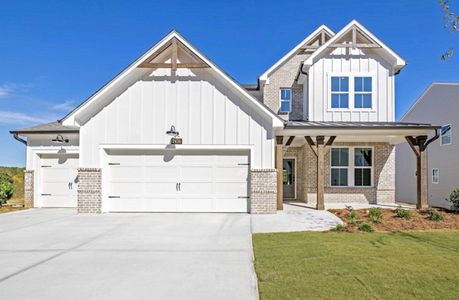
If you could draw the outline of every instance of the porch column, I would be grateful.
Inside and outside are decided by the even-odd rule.
[[[306,141],[315,155],[317,159],[317,167],[316,172],[317,176],[316,199],[317,197],[316,206],[317,210],[325,210],[324,201],[325,177],[325,165],[324,160],[326,149],[326,147],[332,145],[334,140],[335,140],[336,136],[331,136],[325,144],[325,136],[316,136],[316,142],[309,136],[305,136]]]
[[[275,161],[275,165],[277,172],[277,209],[279,210],[283,210],[283,136],[276,136]]]
[[[325,209],[324,204],[324,181],[325,183],[324,174],[325,174],[324,169],[324,157],[325,153],[324,136],[317,136],[316,138],[317,148],[316,146],[317,152],[317,200],[316,209],[319,210],[323,210]]]
[[[427,154],[426,150],[428,145],[439,137],[437,130],[436,135],[432,138],[428,140],[428,136],[424,135],[415,137],[409,136],[405,137],[408,143],[412,149],[416,156],[416,164],[417,200],[416,209],[426,209],[429,207],[428,202],[428,193],[427,158]]]

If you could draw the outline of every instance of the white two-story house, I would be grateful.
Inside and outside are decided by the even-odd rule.
[[[78,207],[79,212],[93,212],[162,211],[274,213],[282,208],[284,200],[304,201],[321,209],[332,203],[359,203],[390,204],[395,202],[395,158],[394,145],[408,141],[417,157],[418,175],[418,207],[425,208],[425,149],[438,128],[428,124],[394,122],[394,93],[396,76],[405,65],[405,61],[357,21],[353,21],[336,33],[325,26],[319,27],[259,77],[257,85],[241,86],[174,30],[60,121],[35,127],[11,131],[15,138],[27,144],[26,205],[36,207],[65,206]]]

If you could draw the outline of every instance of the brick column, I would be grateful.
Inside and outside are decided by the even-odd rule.
[[[24,173],[24,207],[27,208],[33,208],[34,206],[34,171],[32,170],[25,170]]]
[[[272,214],[276,213],[277,209],[277,173],[276,169],[252,169],[250,173],[250,213],[255,214]]]
[[[395,149],[394,145],[387,144],[375,145],[374,162],[375,176],[376,198],[376,204],[395,204]]]
[[[95,168],[78,168],[78,213],[101,213],[101,169]]]

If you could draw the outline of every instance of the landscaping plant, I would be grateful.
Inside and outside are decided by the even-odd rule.
[[[0,173],[0,207],[4,204],[12,197],[14,189],[13,180],[9,175],[2,173]]]
[[[342,224],[338,224],[331,230],[336,231],[342,231],[344,230],[344,226]]]
[[[370,207],[368,216],[371,222],[377,224],[381,223],[383,218],[383,210],[380,208],[371,208]]]
[[[459,188],[457,188],[451,192],[448,200],[447,198],[446,200],[452,203],[452,209],[457,210],[459,210]]]
[[[407,219],[411,219],[412,215],[412,213],[408,210],[403,209],[399,208],[395,210],[396,215],[400,218],[403,218],[409,220]]]
[[[429,213],[429,219],[433,221],[440,221],[444,219],[444,217],[442,213],[436,210],[430,210]]]
[[[367,232],[373,232],[375,231],[372,225],[368,223],[364,222],[362,222],[358,224],[358,228],[360,231]]]

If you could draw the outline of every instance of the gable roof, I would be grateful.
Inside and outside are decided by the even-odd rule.
[[[297,45],[267,70],[259,77],[260,82],[261,81],[266,81],[271,73],[290,58],[305,44],[309,42],[315,38],[321,31],[325,31],[327,33],[332,37],[334,36],[334,32],[325,25],[322,25],[319,27],[313,32],[304,39]]]
[[[397,54],[368,30],[356,20],[353,20],[337,33],[329,40],[324,44],[317,49],[314,53],[305,60],[303,66],[309,67],[314,63],[315,59],[319,57],[328,48],[333,44],[335,44],[338,40],[351,31],[354,27],[364,35],[364,36],[380,46],[379,50],[381,50],[385,53],[392,59],[391,63],[392,63],[394,67],[396,72],[399,72],[406,64],[405,60],[404,60]]]
[[[420,104],[424,101],[425,97],[434,87],[439,86],[446,86],[457,87],[459,90],[459,82],[432,82],[425,90],[409,109],[401,118],[400,120],[402,121]]]
[[[166,45],[174,38],[187,48],[194,55],[205,63],[219,77],[242,96],[250,107],[253,108],[267,118],[272,120],[272,127],[283,127],[283,120],[276,114],[266,106],[251,95],[231,77],[219,67],[199,51],[181,35],[177,31],[173,30],[169,33],[121,72],[72,111],[59,121],[64,125],[75,125],[75,117],[106,95],[110,93],[111,90],[120,85],[139,67],[142,63],[149,62],[156,52],[164,50]]]

